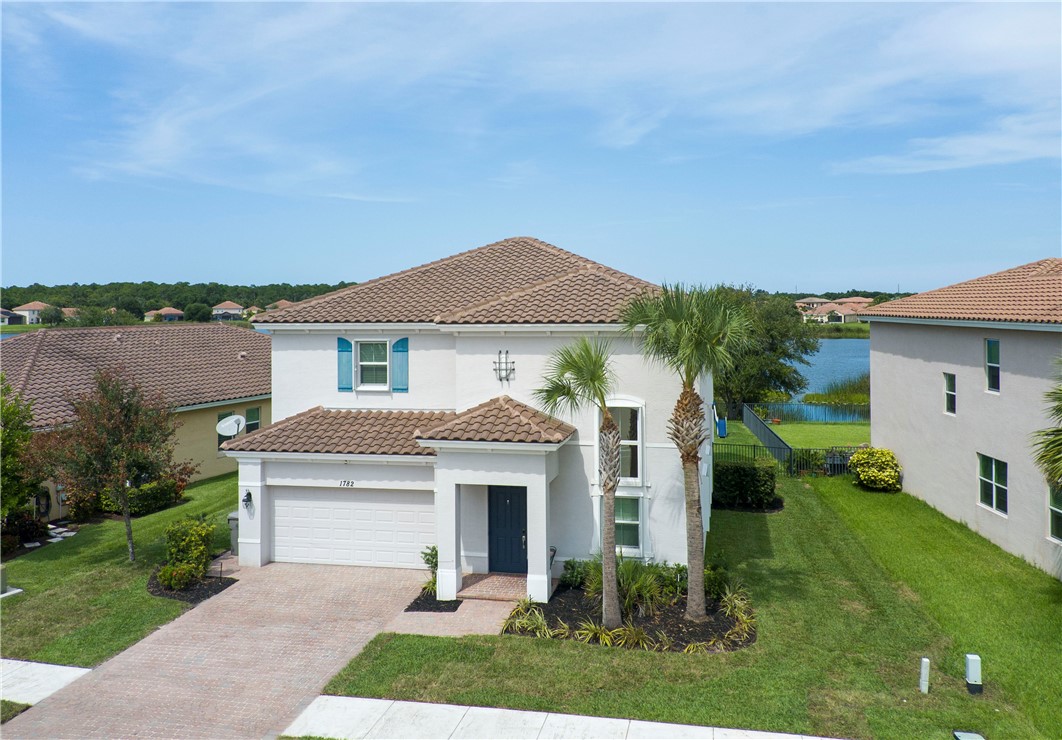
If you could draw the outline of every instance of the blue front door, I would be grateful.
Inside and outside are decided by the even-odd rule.
[[[509,486],[488,486],[488,510],[489,568],[491,572],[527,573],[526,526],[527,521],[526,504],[526,488]]]

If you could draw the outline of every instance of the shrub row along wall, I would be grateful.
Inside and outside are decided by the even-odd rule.
[[[775,490],[777,467],[773,460],[764,459],[748,462],[720,460],[716,458],[713,465],[713,503],[723,507],[746,507],[756,509],[768,509],[775,497]]]

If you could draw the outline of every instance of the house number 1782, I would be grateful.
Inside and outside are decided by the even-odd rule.
[[[352,480],[340,480],[338,483],[340,487],[355,487],[356,482]]]

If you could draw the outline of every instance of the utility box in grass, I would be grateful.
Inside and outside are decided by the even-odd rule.
[[[228,514],[228,523],[230,531],[230,548],[233,555],[238,555],[238,535],[239,519],[238,510]]]

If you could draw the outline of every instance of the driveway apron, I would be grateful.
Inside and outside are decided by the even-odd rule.
[[[273,563],[262,568],[242,568],[238,583],[184,614],[3,726],[4,738],[150,737],[155,738],[258,738],[274,735],[287,726],[320,692],[326,683],[417,595],[427,573],[410,570]]]

